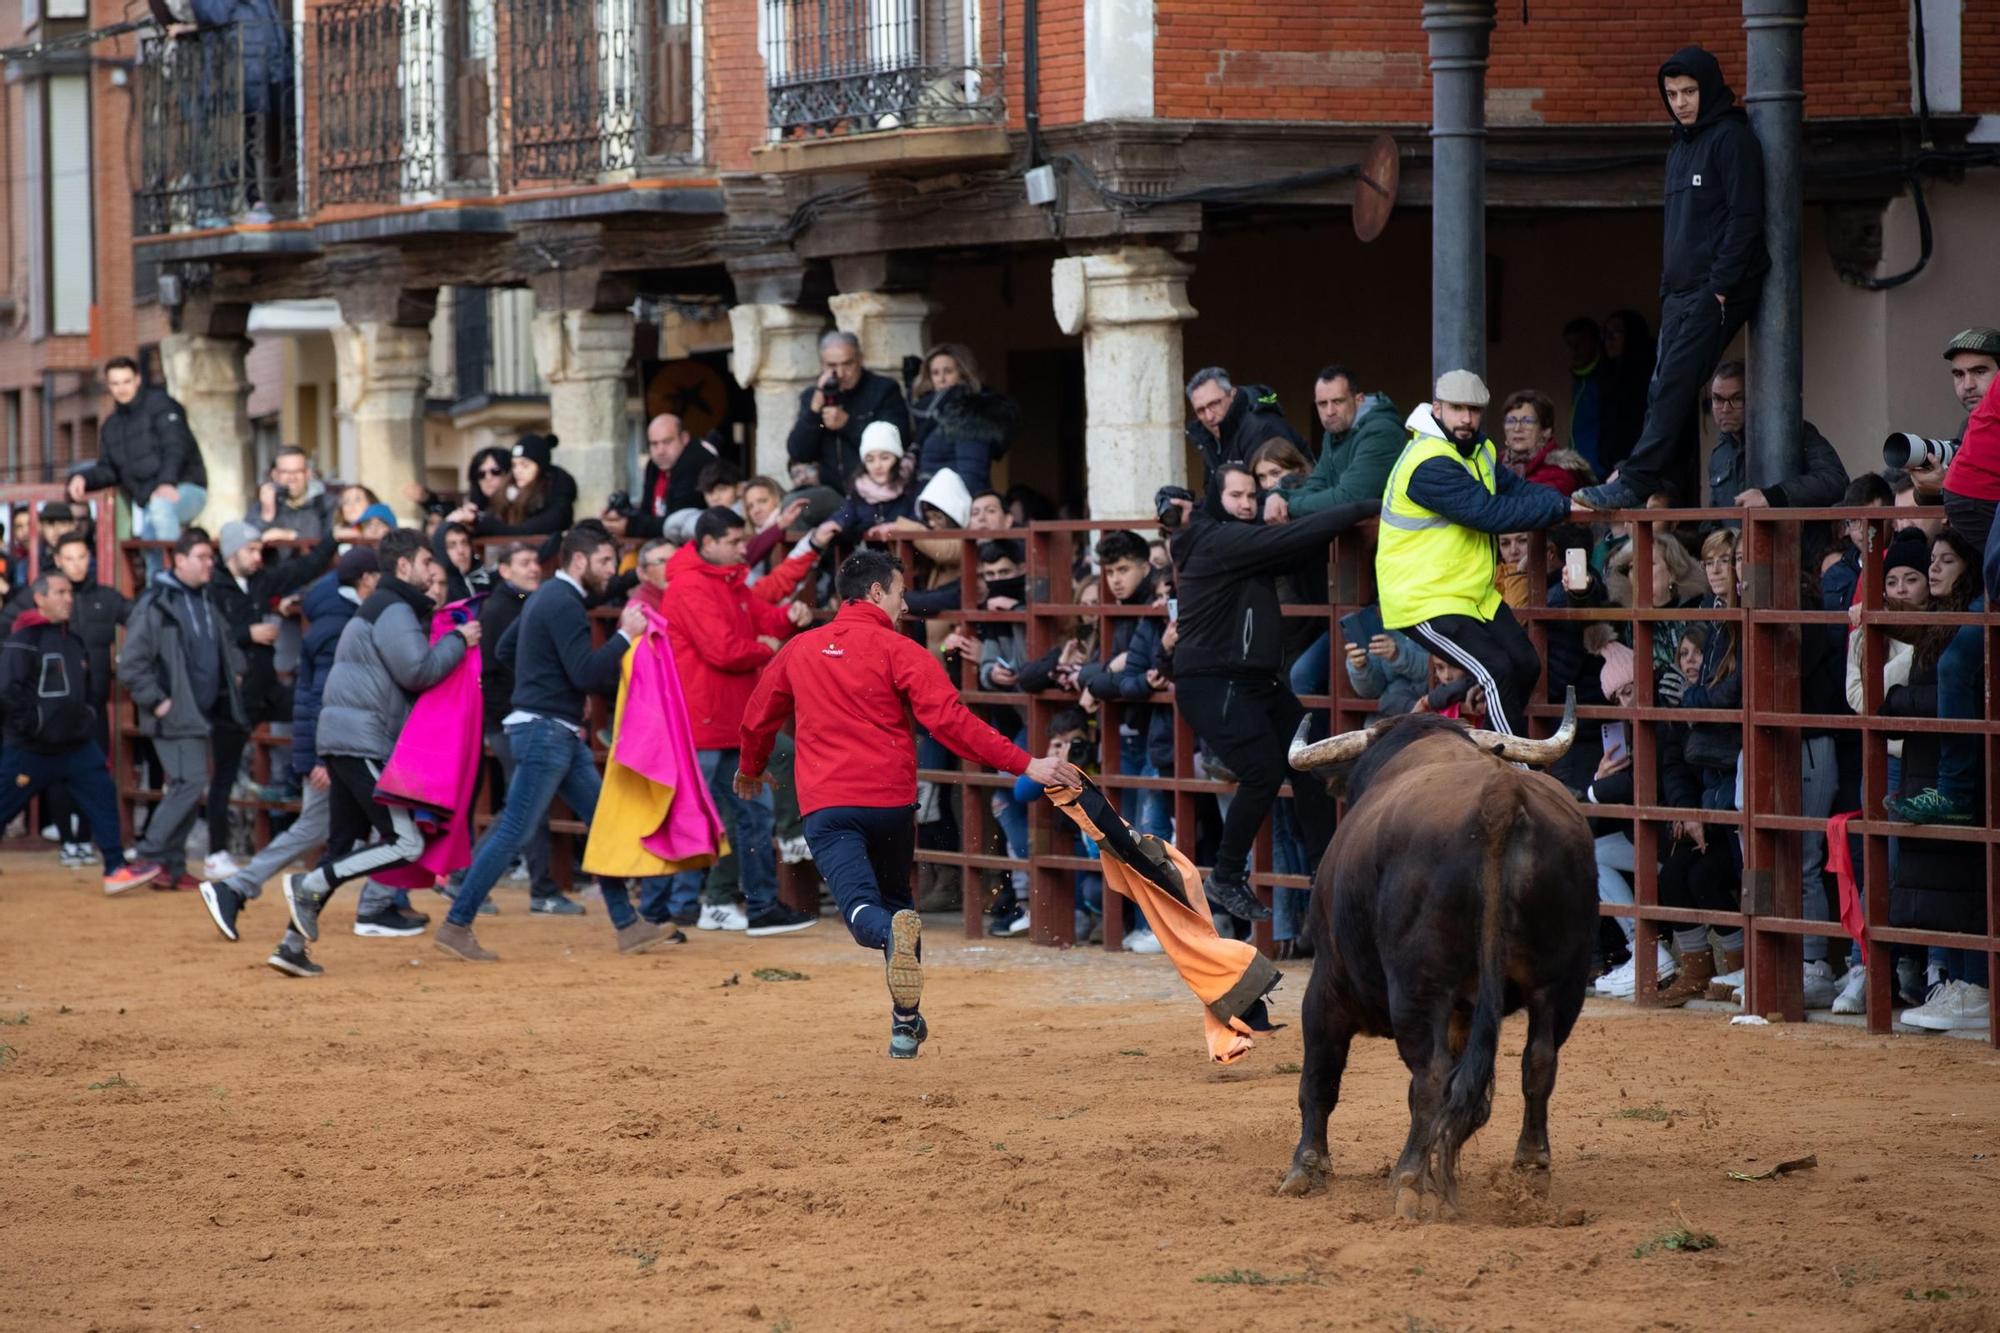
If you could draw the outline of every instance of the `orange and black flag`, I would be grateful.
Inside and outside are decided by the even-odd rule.
[[[1204,1006],[1205,1035],[1211,1059],[1224,1064],[1235,1062],[1252,1048],[1252,1032],[1270,1029],[1263,999],[1283,978],[1272,962],[1246,942],[1224,939],[1217,934],[1197,870],[1181,852],[1153,835],[1138,833],[1121,817],[1103,791],[1086,777],[1083,788],[1048,788],[1045,794],[1099,847],[1101,868],[1107,887],[1138,904],[1177,971]]]

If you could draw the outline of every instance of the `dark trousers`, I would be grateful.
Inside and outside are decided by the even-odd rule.
[[[804,819],[805,836],[815,865],[835,900],[843,920],[858,945],[881,951],[889,941],[892,914],[912,907],[911,874],[916,844],[915,805],[887,807],[832,807],[808,813]]]
[[[1239,785],[1226,811],[1213,865],[1216,873],[1231,879],[1244,875],[1253,843],[1288,778],[1299,776],[1292,789],[1307,858],[1316,867],[1333,833],[1333,804],[1322,782],[1292,773],[1286,756],[1305,710],[1287,684],[1274,676],[1194,676],[1176,680],[1175,697],[1195,734],[1236,778]]]
[[[409,809],[381,804],[374,796],[382,765],[374,761],[348,755],[322,755],[330,779],[328,835],[321,863],[308,880],[308,887],[328,892],[349,880],[402,867],[415,860],[423,849],[423,837]],[[360,845],[372,831],[379,840]]]
[[[1484,691],[1490,729],[1511,735],[1527,736],[1527,708],[1542,666],[1529,637],[1504,603],[1490,622],[1456,614],[1437,617],[1414,626],[1409,632],[1431,652],[1467,671]]]
[[[88,741],[65,754],[40,754],[21,747],[7,747],[0,754],[0,828],[14,819],[36,795],[56,782],[64,783],[80,810],[102,855],[107,874],[125,863],[115,787],[112,782],[105,753],[94,741]]]
[[[1663,299],[1657,360],[1649,386],[1645,421],[1639,439],[1619,468],[1619,480],[1636,493],[1641,504],[1675,468],[1675,454],[1699,408],[1701,393],[1729,344],[1756,310],[1755,299],[1738,299],[1722,304],[1709,292],[1675,293]],[[1683,504],[1702,497],[1683,497]]]
[[[1948,525],[1981,553],[1986,552],[1997,509],[1995,502],[1959,495],[1947,489],[1943,493],[1943,504]],[[1968,570],[1967,577],[1977,579],[1981,577],[1981,570]]]
[[[229,822],[231,793],[241,769],[250,734],[225,720],[216,720],[211,731],[212,758],[206,812],[210,853],[225,851],[229,848]]]

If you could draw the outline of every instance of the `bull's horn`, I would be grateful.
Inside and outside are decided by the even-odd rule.
[[[1342,733],[1310,744],[1305,740],[1312,720],[1308,718],[1302,719],[1288,753],[1291,768],[1300,771],[1310,771],[1356,758],[1365,750],[1371,740],[1371,732],[1366,729]]]
[[[1488,730],[1470,729],[1469,734],[1479,747],[1502,758],[1518,763],[1546,767],[1561,759],[1570,749],[1576,729],[1575,711],[1576,703],[1574,686],[1567,690],[1562,722],[1554,736],[1541,740],[1528,739]]]

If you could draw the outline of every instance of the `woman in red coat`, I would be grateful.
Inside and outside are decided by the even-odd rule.
[[[1566,496],[1598,480],[1585,459],[1577,451],[1559,446],[1555,434],[1555,408],[1548,396],[1536,390],[1519,390],[1506,399],[1502,419],[1504,439],[1503,462],[1525,480],[1556,489]]]

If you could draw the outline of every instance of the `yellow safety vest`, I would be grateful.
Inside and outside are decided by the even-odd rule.
[[[1420,464],[1441,458],[1466,469],[1490,494],[1495,493],[1497,461],[1491,441],[1482,441],[1470,459],[1461,456],[1451,441],[1414,431],[1389,475],[1383,496],[1376,559],[1376,579],[1383,623],[1389,629],[1403,629],[1442,615],[1463,615],[1491,621],[1503,601],[1495,585],[1496,547],[1493,537],[1451,521],[1414,502],[1407,493],[1409,479]]]

